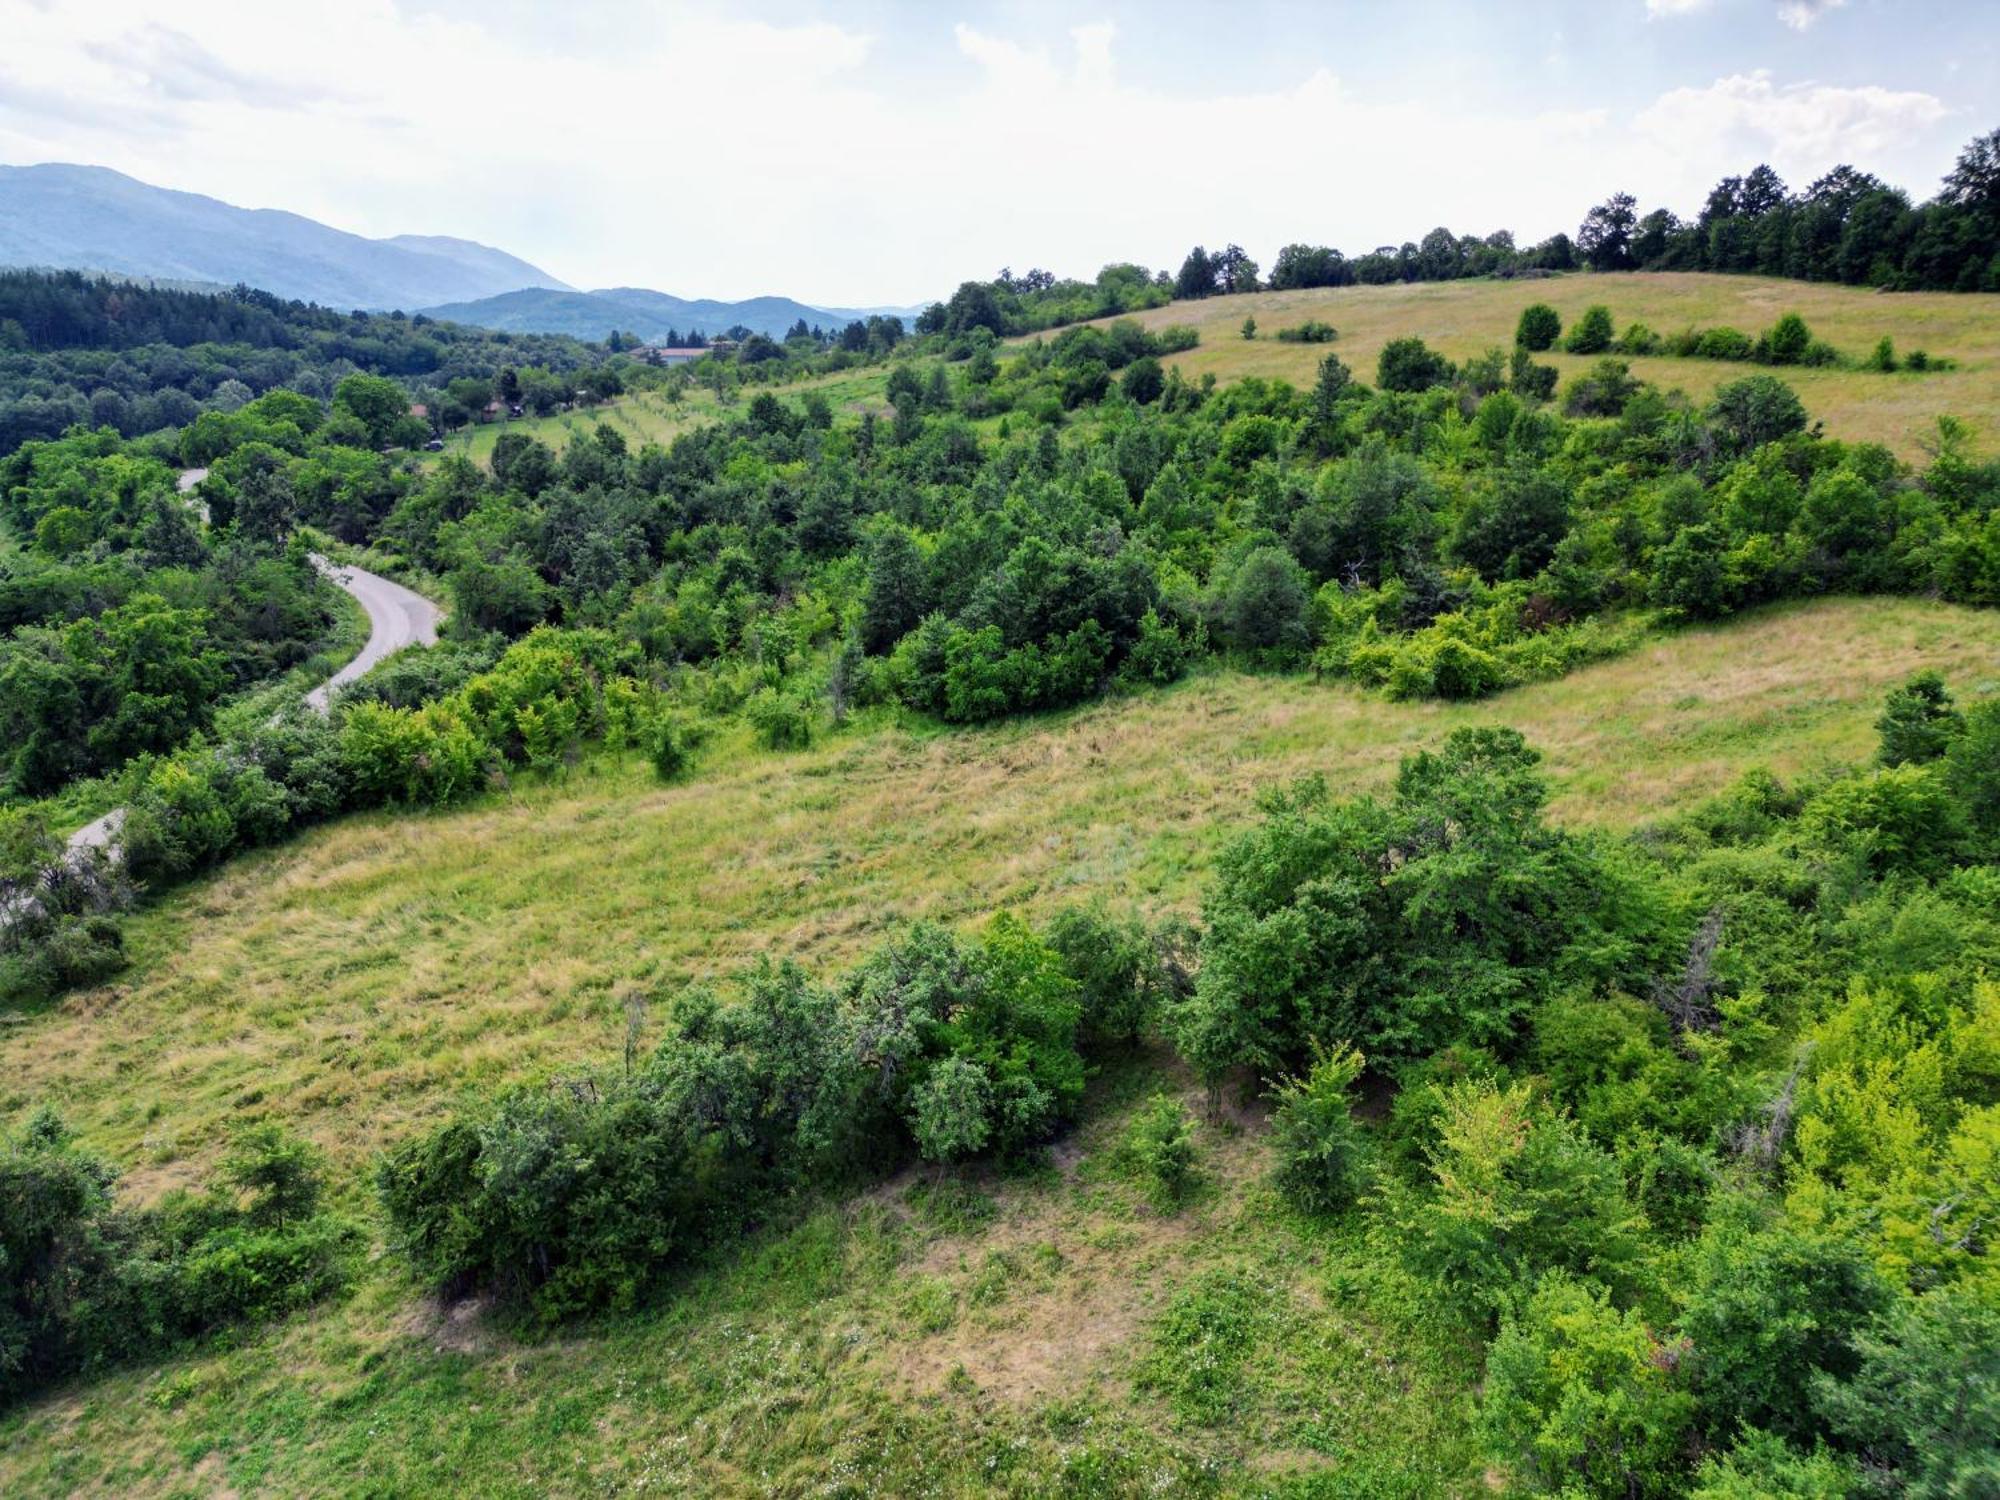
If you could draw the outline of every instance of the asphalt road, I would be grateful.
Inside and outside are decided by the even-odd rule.
[[[360,603],[370,619],[371,633],[361,652],[325,683],[307,695],[306,704],[322,713],[328,712],[333,692],[367,672],[374,664],[410,645],[435,643],[440,612],[428,599],[393,581],[351,565],[338,565],[315,553],[313,561],[323,574]],[[68,836],[68,848],[78,851],[110,845],[123,821],[124,809],[114,809]],[[182,473],[180,489],[185,494],[207,471],[191,469]]]
[[[362,605],[370,620],[371,632],[361,652],[325,683],[307,695],[307,704],[323,713],[328,710],[334,693],[388,656],[411,645],[436,643],[440,611],[432,602],[402,585],[356,567],[337,565],[316,554],[312,560],[323,573]]]

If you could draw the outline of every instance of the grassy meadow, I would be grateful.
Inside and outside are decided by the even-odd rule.
[[[1753,763],[1785,772],[1866,755],[1882,692],[1920,666],[1941,668],[1966,699],[2000,690],[2000,616],[1909,600],[1834,600],[1767,611],[1475,705],[1397,704],[1341,686],[1217,671],[1171,688],[987,730],[950,732],[877,717],[790,755],[757,751],[733,732],[705,746],[690,780],[662,787],[636,756],[601,755],[442,816],[357,816],[177,891],[131,924],[135,965],[120,981],[0,1030],[0,1113],[49,1097],[143,1197],[201,1177],[237,1124],[279,1118],[327,1150],[336,1199],[373,1222],[365,1174],[375,1152],[446,1112],[463,1091],[617,1057],[634,1000],[772,953],[835,971],[909,918],[973,921],[1006,906],[1035,916],[1082,895],[1192,912],[1217,849],[1247,819],[1257,790],[1315,770],[1344,790],[1380,785],[1402,755],[1465,723],[1511,723],[1547,754],[1559,820],[1620,830],[1716,790]],[[1263,1144],[1244,1117],[1201,1126],[1201,1166],[1212,1188],[1175,1216],[1150,1209],[1122,1167],[1123,1116],[1156,1081],[1145,1067],[1100,1080],[1097,1114],[1036,1173],[954,1186],[917,1172],[752,1244],[632,1317],[525,1339],[464,1307],[441,1313],[384,1261],[346,1302],[190,1358],[112,1374],[0,1418],[0,1493],[1098,1493],[1439,1495],[1480,1489],[1465,1427],[1478,1350],[1438,1327],[1350,1231],[1301,1233],[1261,1185]]]
[[[1258,293],[1176,303],[1138,315],[1147,326],[1190,323],[1200,331],[1200,346],[1173,359],[1190,378],[1211,373],[1224,382],[1252,374],[1309,385],[1323,355],[1335,351],[1363,380],[1372,381],[1379,351],[1389,340],[1414,334],[1456,361],[1495,347],[1510,348],[1521,309],[1540,300],[1556,308],[1566,329],[1592,303],[1607,305],[1619,332],[1637,321],[1666,336],[1691,327],[1732,326],[1754,337],[1787,312],[1798,311],[1813,331],[1857,364],[1888,334],[1900,357],[1918,348],[1956,362],[1954,371],[1880,374],[1858,369],[1785,369],[1810,414],[1840,439],[1876,441],[1915,461],[1940,412],[1970,423],[1984,452],[2000,451],[2000,295],[1940,293],[1891,294],[1842,286],[1733,275],[1650,272],[1613,275],[1574,274],[1541,280],[1475,281]],[[1739,363],[1664,357],[1630,358],[1635,376],[1697,399],[1759,367]],[[1278,342],[1277,331],[1312,319],[1333,324],[1340,335],[1331,346]],[[1535,357],[1558,365],[1565,381],[1599,359],[1556,351]],[[1259,325],[1255,340],[1243,340],[1239,329],[1247,316]]]
[[[668,445],[678,436],[741,407],[748,396],[732,393],[725,404],[708,387],[690,386],[676,402],[659,391],[633,391],[596,406],[579,408],[542,417],[527,417],[465,427],[445,436],[443,454],[461,455],[488,469],[495,445],[503,434],[512,433],[534,438],[560,453],[575,435],[593,433],[601,423],[619,432],[634,451],[650,443]],[[853,415],[866,408],[885,410],[886,371],[880,365],[810,378],[780,387],[783,394],[794,401],[807,390],[817,390],[832,404],[837,416]],[[440,454],[424,454],[425,463],[434,462]]]

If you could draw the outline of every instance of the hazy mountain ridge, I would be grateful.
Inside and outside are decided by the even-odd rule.
[[[246,283],[280,295],[339,308],[412,308],[530,286],[563,289],[566,285],[528,262],[488,246],[448,236],[402,235],[377,241],[282,210],[240,208],[206,196],[155,187],[106,168],[65,163],[0,168],[0,264],[87,269],[188,282]]]
[[[657,340],[672,331],[716,335],[736,326],[779,336],[802,319],[810,326],[831,327],[879,313],[912,319],[918,309],[907,307],[857,309],[813,306],[782,296],[763,296],[733,302],[709,298],[688,299],[644,288],[620,287],[583,292],[525,288],[475,300],[450,303],[423,309],[430,316],[504,331],[558,333],[598,340],[615,330]]]

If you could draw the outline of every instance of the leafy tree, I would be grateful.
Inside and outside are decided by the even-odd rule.
[[[1811,1395],[1815,1378],[1851,1379],[1860,1365],[1854,1338],[1890,1300],[1861,1245],[1833,1234],[1802,1232],[1785,1224],[1759,1224],[1746,1205],[1732,1204],[1715,1217],[1691,1249],[1677,1327],[1690,1344],[1687,1360],[1705,1428],[1720,1440],[1746,1428],[1757,1428],[1809,1446],[1818,1425]]]
[[[1295,559],[1281,547],[1263,547],[1250,552],[1233,574],[1222,602],[1221,621],[1226,639],[1235,647],[1276,660],[1294,659],[1311,646],[1310,601],[1306,581]]]
[[[1772,375],[1754,375],[1718,388],[1706,415],[1728,451],[1742,454],[1805,429],[1807,418],[1802,403],[1789,385]]]
[[[365,430],[370,444],[379,447],[390,443],[397,424],[408,414],[409,398],[400,386],[382,377],[356,373],[343,379],[335,389],[333,401],[336,412],[346,413],[360,423]]]
[[[875,532],[868,545],[868,585],[860,626],[862,645],[871,655],[886,652],[918,623],[929,607],[930,595],[925,560],[910,532],[900,526],[884,525]]]
[[[1194,299],[1208,297],[1216,292],[1219,278],[1216,269],[1207,252],[1200,246],[1196,246],[1185,259],[1176,278],[1175,297],[1182,299]]]
[[[1928,1500],[1993,1493],[2000,1484],[2000,1306],[1974,1292],[1943,1291],[1919,1298],[1902,1298],[1878,1325],[1858,1332],[1854,1340],[1861,1368],[1851,1381],[1823,1375],[1817,1383],[1817,1399],[1838,1436],[1858,1447],[1885,1491]]]
[[[1627,270],[1633,267],[1632,243],[1634,228],[1637,221],[1635,200],[1630,193],[1619,192],[1589,211],[1578,231],[1575,243],[1577,254],[1595,271],[1614,271]]]

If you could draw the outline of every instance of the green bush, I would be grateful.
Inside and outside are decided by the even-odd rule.
[[[1183,1202],[1196,1180],[1196,1153],[1194,1120],[1179,1099],[1159,1093],[1137,1112],[1125,1138],[1125,1150],[1137,1169],[1156,1208],[1173,1209]]]
[[[1432,1281],[1448,1299],[1471,1311],[1493,1314],[1514,1305],[1545,1277],[1559,1271],[1615,1291],[1629,1288],[1644,1250],[1644,1219],[1630,1203],[1617,1159],[1591,1143],[1573,1121],[1533,1101],[1528,1087],[1467,1083],[1443,1091],[1437,1141],[1428,1156],[1430,1182],[1417,1188],[1392,1178],[1384,1184],[1381,1234],[1414,1272]]]
[[[1534,303],[1524,309],[1517,324],[1515,343],[1523,350],[1535,352],[1545,351],[1553,347],[1562,331],[1560,318],[1555,309],[1544,303]]]
[[[1689,1398],[1675,1387],[1669,1360],[1637,1311],[1619,1311],[1601,1289],[1555,1273],[1541,1283],[1518,1314],[1508,1319],[1490,1350],[1480,1408],[1480,1432],[1487,1449],[1505,1465],[1523,1492],[1620,1500],[1675,1496],[1683,1492]]]
[[[76,1373],[167,1350],[236,1323],[280,1316],[342,1290],[350,1277],[362,1236],[351,1226],[320,1211],[318,1161],[312,1152],[275,1129],[257,1130],[240,1142],[227,1167],[230,1189],[172,1193],[154,1210],[130,1210],[115,1201],[116,1175],[108,1166],[76,1149],[69,1134],[52,1115],[41,1111],[0,1144],[0,1334],[0,1403]]]
[[[751,698],[745,706],[744,712],[762,745],[773,750],[804,749],[812,743],[816,714],[815,706],[807,699],[778,689],[766,688]]]
[[[1573,354],[1598,354],[1609,351],[1614,341],[1614,327],[1609,309],[1602,305],[1591,305],[1571,328],[1564,342],[1564,349]]]
[[[1781,317],[1763,339],[1765,356],[1771,364],[1788,365],[1803,363],[1813,341],[1808,327],[1798,314],[1789,311]]]
[[[1365,1060],[1351,1045],[1319,1052],[1305,1076],[1282,1078],[1272,1090],[1271,1137],[1277,1186],[1287,1199],[1309,1212],[1324,1214],[1339,1212],[1355,1201],[1365,1182],[1365,1151],[1362,1129],[1354,1119],[1349,1091],[1362,1072]]]
[[[1418,392],[1450,382],[1453,372],[1450,360],[1432,350],[1418,337],[1404,337],[1389,341],[1379,354],[1377,384],[1385,392]]]
[[[1881,741],[1877,759],[1882,766],[1929,763],[1942,759],[1965,728],[1964,716],[1956,709],[1941,673],[1930,670],[1918,673],[1886,696],[1884,710],[1874,724]]]
[[[1708,359],[1731,361],[1742,361],[1751,359],[1756,351],[1755,342],[1740,331],[1729,327],[1719,327],[1702,331],[1692,351],[1695,356]]]
[[[1280,342],[1317,344],[1333,342],[1337,337],[1337,330],[1331,325],[1315,320],[1308,320],[1305,324],[1280,329],[1276,336]]]

